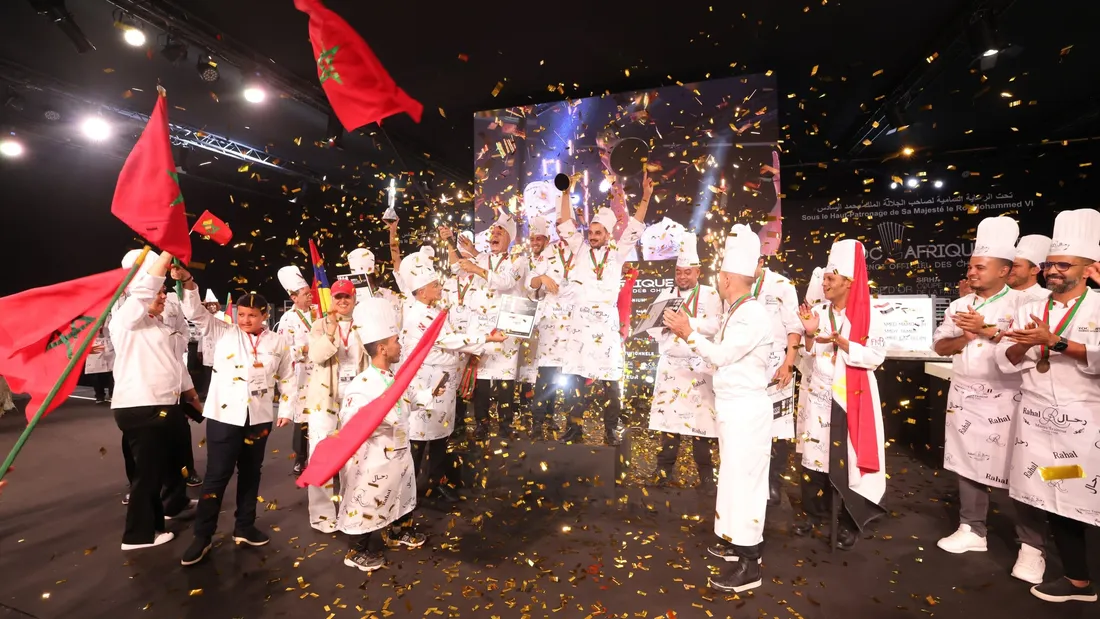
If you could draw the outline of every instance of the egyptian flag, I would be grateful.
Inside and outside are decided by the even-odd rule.
[[[880,461],[878,451],[885,438],[878,434],[876,419],[880,414],[871,392],[870,381],[874,380],[871,370],[848,366],[838,359],[837,370],[843,365],[843,371],[834,371],[830,425],[829,475],[831,483],[841,496],[844,506],[860,530],[869,522],[885,514],[885,509],[850,488],[850,472],[848,465],[855,464],[861,476],[882,471],[885,463]],[[867,345],[872,310],[871,305],[863,244],[851,239],[834,242],[826,271],[834,271],[852,279],[845,318],[850,325],[848,341],[862,345]],[[855,463],[849,462],[849,442],[855,454]]]

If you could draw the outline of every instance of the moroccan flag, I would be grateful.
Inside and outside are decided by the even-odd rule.
[[[442,310],[429,326],[415,348],[397,371],[393,382],[382,395],[360,409],[347,425],[343,426],[338,433],[322,440],[310,456],[308,465],[296,482],[299,487],[315,486],[319,487],[328,484],[362,445],[373,434],[387,414],[405,394],[406,390],[433,347],[446,320],[448,310]]]
[[[423,106],[398,87],[367,44],[351,26],[337,14],[324,6],[320,0],[293,0],[297,9],[309,15],[309,35],[317,65],[319,80],[336,115],[347,131],[351,131],[398,113],[405,112],[416,122],[420,122]]]
[[[312,288],[313,295],[317,302],[323,316],[327,315],[331,308],[331,294],[329,281],[325,272],[323,260],[314,241],[310,239],[309,244],[314,274],[314,278]]]
[[[184,203],[170,147],[165,95],[161,94],[145,129],[127,159],[119,176],[111,208],[111,212],[147,241],[172,255],[186,265],[191,260],[191,248]]]
[[[225,317],[225,322],[232,324],[236,324],[235,314],[235,310],[232,299],[232,293],[228,293],[227,298],[226,309],[224,313]]]
[[[128,274],[130,269],[117,269],[111,271],[49,286],[29,290],[0,299],[0,374],[6,378],[14,393],[29,393],[32,398],[25,412],[29,421],[85,341],[94,337],[97,331],[95,324]],[[64,403],[75,387],[81,372],[74,370],[69,374],[44,415]],[[89,345],[73,365],[82,369],[84,360],[91,349]]]
[[[207,210],[199,218],[196,222],[191,231],[201,235],[223,246],[228,244],[232,238],[232,232],[228,225],[219,218],[215,216]]]

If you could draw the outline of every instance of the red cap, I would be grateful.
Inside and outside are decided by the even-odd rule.
[[[339,279],[331,286],[330,291],[333,296],[340,294],[344,294],[352,296],[356,296],[356,290],[353,283],[349,280],[345,279]]]

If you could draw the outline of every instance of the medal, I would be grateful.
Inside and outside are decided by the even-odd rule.
[[[1050,368],[1050,363],[1048,358],[1042,358],[1037,362],[1036,366],[1036,370],[1041,373],[1047,373]]]
[[[256,368],[262,368],[264,367],[263,363],[257,360],[257,361],[254,362],[253,367]]]

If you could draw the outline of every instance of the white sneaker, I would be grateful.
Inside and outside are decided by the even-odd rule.
[[[172,532],[162,532],[157,534],[153,542],[145,544],[121,544],[121,550],[125,551],[155,547],[169,542],[173,540],[176,535]]]
[[[1042,584],[1046,566],[1044,557],[1041,550],[1037,549],[1026,544],[1021,545],[1017,560],[1012,570],[1011,575],[1016,578],[1032,584]]]
[[[979,552],[983,552],[987,551],[987,539],[978,535],[972,531],[971,526],[966,524],[961,524],[956,532],[946,537],[939,540],[937,544],[940,548],[950,553],[959,554],[971,551]]]

